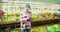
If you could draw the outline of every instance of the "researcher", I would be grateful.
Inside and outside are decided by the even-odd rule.
[[[21,32],[30,32],[31,26],[32,14],[30,10],[31,8],[29,4],[26,4],[25,10],[24,11],[20,13],[20,17],[21,25]]]

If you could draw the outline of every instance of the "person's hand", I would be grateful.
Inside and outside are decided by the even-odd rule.
[[[24,16],[24,18],[27,18],[27,16]]]
[[[30,22],[33,22],[33,20],[30,20]]]
[[[25,20],[21,20],[22,23],[22,21],[25,22]]]

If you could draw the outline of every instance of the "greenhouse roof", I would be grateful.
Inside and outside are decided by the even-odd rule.
[[[32,2],[38,2],[49,3],[60,4],[60,0],[29,0],[26,1]],[[20,0],[21,1],[25,1],[27,0]]]
[[[6,2],[13,1],[13,2],[16,1],[20,1],[27,2],[25,1],[30,2],[38,2],[42,3],[53,4],[60,4],[60,0],[2,0],[2,2]],[[0,0],[0,4],[1,2],[1,0]]]

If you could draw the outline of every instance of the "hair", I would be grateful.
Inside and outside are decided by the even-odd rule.
[[[26,9],[27,8],[31,9],[30,5],[27,3],[26,5]]]

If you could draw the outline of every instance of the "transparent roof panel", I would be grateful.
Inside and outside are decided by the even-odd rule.
[[[22,1],[26,2],[24,1],[33,2],[38,2],[49,3],[53,3],[60,4],[60,0],[2,0],[3,2],[14,1]]]

